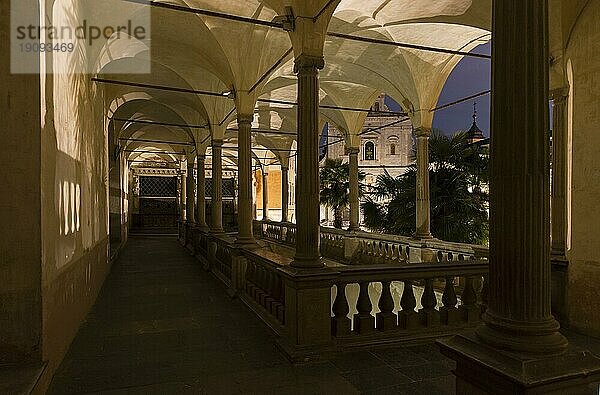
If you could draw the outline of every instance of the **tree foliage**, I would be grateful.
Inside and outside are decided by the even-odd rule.
[[[320,172],[320,203],[331,208],[334,212],[334,227],[342,229],[343,221],[343,211],[349,206],[349,164],[343,162],[341,158],[334,159],[327,158]],[[359,172],[359,196],[364,193],[364,186],[362,182],[366,176],[363,172]]]
[[[488,154],[486,149],[478,145],[469,143],[467,136],[464,132],[458,132],[450,138],[438,132],[434,132],[429,140],[431,225],[431,230],[434,237],[448,241],[482,244],[488,242],[488,194],[487,189],[488,179]],[[395,178],[388,173],[378,176],[372,195],[366,199],[362,205],[366,226],[373,230],[391,234],[406,235],[413,234],[415,230],[416,214],[415,200],[416,196],[416,168],[413,164],[405,174]]]

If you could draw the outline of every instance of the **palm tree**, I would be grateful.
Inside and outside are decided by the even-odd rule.
[[[488,195],[486,187],[488,182],[488,156],[485,148],[470,144],[465,133],[459,132],[450,138],[436,131],[430,138],[430,183],[431,229],[434,236],[447,241],[484,244],[488,239]],[[395,178],[387,173],[379,176],[373,189],[373,197],[366,200],[362,206],[366,224],[370,229],[392,234],[409,235],[415,231],[415,205],[416,167],[412,166],[405,174]]]
[[[341,229],[343,222],[343,213],[349,204],[349,164],[343,162],[341,158],[334,159],[327,158],[320,172],[320,203],[330,208],[334,211],[334,227]],[[364,193],[364,186],[362,183],[366,175],[360,170],[358,175],[359,181],[359,197]]]

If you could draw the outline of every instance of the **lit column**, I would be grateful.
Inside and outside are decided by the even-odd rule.
[[[431,134],[431,129],[427,128],[415,128],[416,144],[416,157],[417,170],[416,181],[416,230],[415,237],[421,239],[427,239],[432,238],[430,227],[430,208],[429,173],[429,137]]]
[[[549,199],[550,195],[548,93],[548,0],[504,0],[493,2],[492,91],[492,115],[490,165],[490,246],[487,308],[483,316],[484,324],[479,326],[474,334],[466,332],[451,339],[438,341],[443,353],[456,361],[456,394],[540,393],[549,394],[569,393],[590,394],[598,388],[589,384],[600,379],[600,362],[593,354],[578,347],[567,348],[568,342],[559,331],[559,324],[551,314],[551,301]]]
[[[182,223],[185,222],[186,218],[186,208],[187,196],[186,192],[187,180],[185,172],[182,169],[180,177],[180,218]]]
[[[203,229],[207,229],[206,219],[205,200],[205,155],[197,155],[197,193],[196,218],[196,223],[198,227]]]
[[[262,183],[263,189],[262,187],[263,195],[262,203],[263,205],[263,220],[269,220],[268,211],[268,175],[267,166],[263,166],[262,177]]]
[[[489,304],[484,319],[485,324],[477,331],[482,340],[494,346],[519,352],[554,353],[562,351],[568,343],[559,332],[559,324],[551,314],[551,299],[549,213],[549,164],[547,2],[539,0],[505,0],[494,3],[494,32],[492,89],[493,93],[490,189],[490,215]],[[522,43],[524,33],[528,43],[521,47],[519,56],[515,56],[515,43]]]
[[[186,201],[186,218],[188,223],[195,223],[195,189],[194,166],[193,161],[189,159],[188,164],[187,171],[186,194],[187,192]]]
[[[238,166],[239,170],[238,177],[239,196],[238,194],[239,227],[236,244],[241,245],[252,245],[256,244],[253,236],[252,223],[252,174],[251,131],[252,115],[238,115],[238,153],[239,157]]]
[[[282,217],[281,222],[288,222],[289,218],[288,214],[289,202],[289,179],[288,181],[289,168],[286,166],[281,166],[281,172],[282,178],[281,176],[282,188]]]
[[[323,267],[320,257],[320,211],[319,196],[320,192],[319,179],[319,103],[319,86],[318,73],[324,66],[324,57],[301,55],[295,59],[295,71],[298,77],[298,106],[297,110],[298,118],[297,155],[296,212],[297,229],[296,238],[296,252],[292,266],[300,268],[308,268]]]
[[[551,207],[551,251],[553,260],[565,261],[566,241],[566,201],[565,197],[566,191],[566,105],[569,90],[566,88],[552,90],[553,108],[552,156],[552,191],[551,196],[552,200]]]
[[[359,219],[359,179],[358,175],[359,171],[358,164],[358,160],[359,148],[348,148],[349,162],[349,194],[350,216],[350,223],[349,230],[355,231],[360,230]]]
[[[211,212],[212,210],[211,219],[211,232],[217,234],[223,233],[222,212],[222,150],[223,140],[212,140],[212,191]]]

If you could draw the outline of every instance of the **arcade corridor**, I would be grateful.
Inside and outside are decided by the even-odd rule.
[[[293,365],[276,348],[275,339],[268,328],[238,300],[229,298],[219,282],[182,248],[175,237],[144,235],[133,235],[115,263],[95,305],[85,321],[54,378],[49,394],[95,393],[127,394],[208,393],[325,393],[348,394],[363,392],[420,394],[454,394],[454,378],[450,373],[454,363],[442,356],[434,345],[426,345],[358,351],[339,354],[331,359],[316,363]]]

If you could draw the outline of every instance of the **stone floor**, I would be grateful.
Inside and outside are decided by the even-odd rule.
[[[393,393],[398,394],[454,394],[453,363],[441,355],[433,344],[417,346],[375,349],[345,353],[318,363],[291,365],[276,347],[271,331],[238,300],[230,299],[216,279],[201,269],[199,264],[179,245],[175,237],[152,235],[133,235],[120,254],[94,308],[81,328],[51,385],[49,394],[96,393],[123,394],[232,394],[236,393],[313,394]]]

